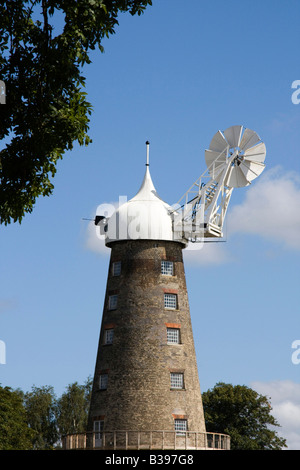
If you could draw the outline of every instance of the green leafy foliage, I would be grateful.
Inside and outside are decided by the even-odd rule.
[[[87,426],[87,421],[90,401],[92,381],[88,379],[85,385],[80,385],[76,382],[68,386],[66,391],[57,402],[57,423],[59,430],[61,436],[68,434],[80,433],[81,432],[86,432]]]
[[[8,142],[0,152],[0,223],[21,222],[25,214],[32,211],[38,196],[50,196],[54,188],[52,180],[56,172],[57,161],[62,158],[65,152],[72,149],[75,141],[82,145],[87,145],[91,142],[88,132],[92,105],[88,102],[84,91],[85,79],[82,73],[82,67],[90,62],[89,52],[97,47],[103,52],[102,39],[115,33],[119,13],[128,11],[133,15],[143,13],[147,5],[153,4],[150,0],[11,0],[0,3],[0,80],[4,81],[6,86],[6,104],[0,106],[0,140],[6,137]],[[64,17],[62,33],[56,35],[51,21],[55,13]]]
[[[53,388],[54,387],[46,386],[40,388],[33,386],[31,392],[24,394],[24,404],[27,414],[27,420],[29,427],[35,431],[35,435],[33,439],[33,448],[37,450],[44,449],[53,449],[54,446],[58,439],[58,433],[56,423],[56,399]]]
[[[259,394],[255,391],[248,387],[239,385],[235,386],[229,384],[219,383],[212,389],[202,394],[206,426],[208,432],[214,432],[228,434],[231,440],[231,450],[279,450],[286,446],[286,441],[278,436],[274,429],[279,425],[273,416],[270,414],[271,408],[268,398]]]
[[[23,404],[22,393],[18,391],[14,391],[8,387],[0,387],[0,450],[29,450],[33,448],[33,444],[32,443],[36,435],[34,430],[33,430],[28,426],[26,410]]]
[[[30,392],[25,393],[20,390],[13,391],[9,386],[4,388],[0,386],[0,450],[50,450],[60,448],[61,438],[65,434],[85,432],[87,423],[92,383],[90,376],[86,381],[84,385],[80,385],[76,382],[68,385],[65,392],[57,399],[53,387],[49,386],[38,387],[33,386]]]

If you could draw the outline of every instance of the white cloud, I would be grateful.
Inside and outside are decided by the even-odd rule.
[[[247,188],[245,201],[239,205],[233,207],[228,215],[228,232],[232,234],[235,233],[246,233],[260,236],[267,239],[281,244],[286,248],[300,250],[300,177],[298,173],[294,172],[284,172],[279,166],[262,175],[253,187]]]
[[[213,242],[209,241],[211,242],[197,244],[197,243],[194,244],[190,243],[187,248],[183,251],[184,261],[189,264],[204,265],[219,265],[227,262],[232,258],[226,249],[225,243],[216,241],[217,242]]]
[[[286,439],[289,450],[300,450],[300,384],[286,380],[287,381],[257,382],[253,382],[251,385],[252,388],[262,395],[267,396],[270,400],[272,407],[271,413],[275,418],[281,427],[276,428],[276,432],[282,437]]]
[[[84,245],[86,249],[95,253],[103,255],[109,254],[109,250],[105,245],[104,239],[104,235],[100,235],[98,228],[95,226],[94,221],[90,221],[92,222],[89,222],[86,230],[85,237]]]
[[[276,167],[263,173],[257,181],[245,191],[245,199],[241,204],[229,207],[226,225],[226,229],[229,236],[240,233],[261,237],[277,244],[279,243],[282,247],[298,251],[300,250],[300,175],[296,172],[283,171],[281,167]],[[233,260],[231,246],[217,242],[211,244],[207,243],[199,250],[190,245],[185,254],[185,259],[190,263],[206,265],[223,264]]]
[[[263,173],[258,180],[245,190],[245,199],[241,204],[229,207],[227,216],[226,229],[229,236],[241,233],[261,237],[291,250],[300,251],[300,175],[296,172],[285,171],[280,167],[276,167]],[[189,249],[185,251],[184,258],[190,263],[205,265],[223,264],[232,261],[234,257],[230,244],[216,243],[206,244],[198,250],[197,246],[189,245]]]
[[[110,251],[105,245],[105,236],[100,234],[100,228],[95,225],[94,221],[90,221],[87,226],[84,236],[84,247],[88,250],[101,255],[109,255]],[[95,215],[101,215],[106,217],[110,217],[115,210],[119,207],[119,202],[113,202],[109,203],[103,203],[97,207],[97,208],[94,212]]]

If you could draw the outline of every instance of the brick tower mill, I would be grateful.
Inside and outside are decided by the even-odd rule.
[[[117,208],[111,216],[96,216],[95,223],[105,237],[105,246],[111,250],[107,282],[88,421],[88,426],[84,446],[102,449],[123,449],[230,448],[229,436],[206,432],[193,335],[182,252],[190,241],[197,242],[223,236],[222,229],[227,208],[233,188],[249,184],[264,168],[265,147],[256,133],[241,126],[233,126],[225,131],[216,133],[204,155],[208,169],[192,186],[177,204],[175,209],[160,198],[152,181],[149,168],[149,142],[146,142],[146,170],[140,189],[134,197]]]

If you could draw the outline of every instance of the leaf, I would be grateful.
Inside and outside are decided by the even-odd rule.
[[[82,145],[87,145],[92,141],[88,135],[92,105],[87,100],[87,95],[84,91],[85,79],[82,75],[82,68],[91,62],[89,52],[97,46],[103,52],[102,39],[115,33],[115,28],[118,24],[118,15],[120,11],[128,11],[132,14],[141,14],[147,6],[152,4],[151,0],[59,0],[36,1],[19,0],[14,2],[5,1],[0,4],[0,48],[2,52],[0,59],[0,78],[9,84],[5,106],[0,105],[1,117],[0,139],[10,134],[11,138],[0,153],[0,223],[5,224],[22,221],[25,214],[31,212],[38,196],[48,196],[53,192],[54,186],[52,180],[55,175],[57,161],[62,158],[65,152],[72,149],[75,141]],[[63,30],[56,37],[51,18],[57,13],[64,18]],[[36,20],[36,11],[44,13]]]

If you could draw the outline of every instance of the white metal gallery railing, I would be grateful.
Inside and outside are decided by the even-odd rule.
[[[158,450],[171,449],[175,450],[179,449],[202,450],[230,450],[230,438],[228,435],[216,433],[187,432],[163,431],[131,431],[125,430],[123,431],[106,431],[74,434],[65,436],[62,441],[63,449],[67,450],[78,449],[120,450],[140,450],[145,449]]]

